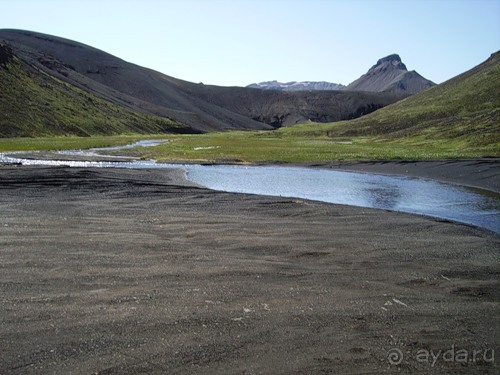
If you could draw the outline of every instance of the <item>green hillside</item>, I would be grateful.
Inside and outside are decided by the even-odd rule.
[[[442,84],[436,86],[365,116],[354,120],[327,124],[307,125],[285,130],[290,135],[309,137],[325,136],[329,138],[360,137],[369,137],[373,140],[405,142],[409,144],[431,144],[451,142],[461,149],[493,146],[498,150],[500,139],[500,52],[497,52],[482,64]]]
[[[131,133],[153,133],[182,132],[182,127],[173,121],[165,118],[148,115],[133,111],[99,98],[87,92],[44,73],[35,67],[24,62],[12,53],[11,48],[0,44],[0,137],[37,137],[63,135],[89,136],[94,135],[107,135]]]

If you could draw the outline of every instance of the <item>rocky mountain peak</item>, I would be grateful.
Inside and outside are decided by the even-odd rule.
[[[407,69],[405,65],[402,61],[400,56],[397,54],[392,54],[378,60],[377,62],[369,71],[377,70],[382,69],[386,69],[390,67],[400,70],[407,71]]]
[[[407,95],[411,95],[426,89],[434,85],[434,83],[424,78],[414,71],[409,72],[398,54],[392,54],[378,60],[376,64],[369,69],[368,72],[347,86],[345,90],[358,91],[385,92],[399,93]]]

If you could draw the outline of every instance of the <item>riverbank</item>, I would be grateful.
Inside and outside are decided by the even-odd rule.
[[[218,192],[196,187],[185,180],[183,170],[147,170],[99,169],[0,166],[0,253],[2,269],[1,360],[1,373],[91,373],[96,372],[125,373],[338,373],[381,372],[420,373],[429,371],[463,373],[496,373],[497,363],[491,360],[491,350],[498,352],[498,254],[499,236],[479,229],[426,217],[293,199]],[[461,350],[462,357],[444,361],[443,352]],[[400,353],[404,356],[399,366],[390,362],[388,355]],[[475,349],[476,358],[464,365],[463,353],[472,354]],[[435,361],[423,354],[431,351],[442,354]]]
[[[269,166],[290,166],[372,173],[388,175],[394,175],[430,179],[442,182],[486,190],[496,193],[500,193],[500,158],[481,158],[479,159],[454,159],[432,160],[384,160],[362,161],[341,161],[321,163],[284,163],[280,162],[252,163],[241,163],[237,161],[221,160],[215,163],[203,163],[206,164],[217,164]],[[128,162],[139,161],[138,157],[132,156],[126,149],[115,155],[105,155],[90,153],[70,154],[51,151],[25,152],[19,152],[14,155],[20,158],[45,160],[68,161],[113,162]],[[171,160],[170,164],[197,164],[189,160]]]

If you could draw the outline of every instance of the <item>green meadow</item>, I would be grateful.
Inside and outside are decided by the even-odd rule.
[[[197,135],[132,135],[81,137],[19,138],[0,139],[0,151],[85,149],[84,148],[124,145],[142,139],[166,139],[170,141],[160,146],[144,148],[140,147],[119,152],[147,159],[155,159],[160,161],[231,162],[256,163],[261,162],[324,162],[341,160],[426,159],[500,157],[500,147],[498,143],[472,147],[469,141],[432,139],[422,136],[416,136],[394,140],[382,140],[376,137],[361,136],[357,137],[342,137],[332,138],[322,134],[303,136],[302,131],[312,128],[320,129],[323,125],[314,125],[310,124],[281,130],[256,132],[238,131]]]
[[[214,133],[202,135],[185,135],[171,137],[168,143],[152,148],[135,149],[135,153],[139,156],[163,161],[184,160],[207,162],[246,162],[250,163],[267,162],[323,162],[343,160],[420,159],[433,159],[495,157],[500,156],[500,148],[498,143],[479,147],[470,147],[468,143],[459,140],[443,142],[442,140],[429,141],[420,137],[387,141],[383,141],[374,137],[358,137],[332,138],[325,136],[311,136],[295,135],[296,128],[292,128],[269,132],[244,132]]]

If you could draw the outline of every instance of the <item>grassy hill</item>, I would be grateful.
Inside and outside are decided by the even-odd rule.
[[[160,133],[181,132],[189,130],[167,118],[143,114],[109,102],[47,74],[19,59],[10,48],[4,45],[0,45],[0,137],[24,137],[66,135],[88,136],[93,135],[107,135],[133,133]]]
[[[500,52],[497,52],[482,64],[446,82],[360,118],[345,122],[300,126],[290,130],[295,136],[314,137],[322,136],[330,138],[369,137],[373,140],[405,142],[414,145],[430,143],[448,142],[464,148],[499,146],[500,136]]]

